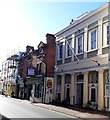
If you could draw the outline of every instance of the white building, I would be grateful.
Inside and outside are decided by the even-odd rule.
[[[56,64],[57,68],[55,72],[54,81],[55,82],[54,87],[54,92],[53,99],[54,99],[60,102],[68,100],[67,101],[72,105],[83,105],[83,106],[88,102],[90,102],[92,106],[94,106],[98,105],[98,109],[108,109],[108,36],[107,38],[108,30],[108,3],[106,3],[100,7],[96,9],[86,13],[78,17],[77,20],[71,22],[71,24],[65,28],[60,31],[56,33]]]

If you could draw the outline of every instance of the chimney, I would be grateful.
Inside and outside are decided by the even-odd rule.
[[[46,36],[47,44],[51,44],[55,43],[55,39],[56,39],[54,35],[52,34],[47,33]]]

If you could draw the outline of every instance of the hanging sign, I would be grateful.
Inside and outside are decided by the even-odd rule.
[[[52,80],[50,79],[48,80],[47,81],[46,85],[47,87],[48,88],[52,88]]]

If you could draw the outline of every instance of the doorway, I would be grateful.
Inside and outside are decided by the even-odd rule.
[[[83,104],[83,87],[84,75],[82,74],[78,74],[76,78],[76,105],[77,105],[80,106],[78,105],[82,106]]]
[[[96,84],[90,84],[89,87],[89,102],[90,100],[92,105],[96,105],[98,101],[98,93],[96,92],[98,92],[97,88],[98,90],[98,85]]]
[[[81,105],[83,104],[83,83],[80,83],[78,84],[77,85],[76,98],[76,104]]]
[[[66,97],[67,98],[71,97],[70,96],[70,88],[67,88]]]

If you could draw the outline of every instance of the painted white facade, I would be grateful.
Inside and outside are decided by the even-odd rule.
[[[98,8],[87,13],[83,14],[83,16],[81,16],[75,21],[68,26],[57,33],[56,34],[56,62],[57,70],[55,71],[54,82],[54,92],[53,99],[57,100],[61,102],[68,98],[69,98],[69,102],[71,105],[75,105],[80,104],[84,106],[87,102],[91,102],[91,105],[94,106],[98,105],[98,109],[102,110],[103,109],[107,109],[108,107],[108,100],[107,89],[108,83],[105,82],[107,78],[108,74],[108,43],[107,39],[108,13],[108,3],[105,3],[105,4]],[[70,52],[68,48],[66,46],[68,41],[71,41],[70,45],[71,47],[71,55],[67,57],[67,52]],[[70,82],[66,83],[65,81],[68,81],[70,78]],[[60,47],[58,47],[62,45],[62,52]],[[61,80],[61,83],[58,83],[58,80]]]

